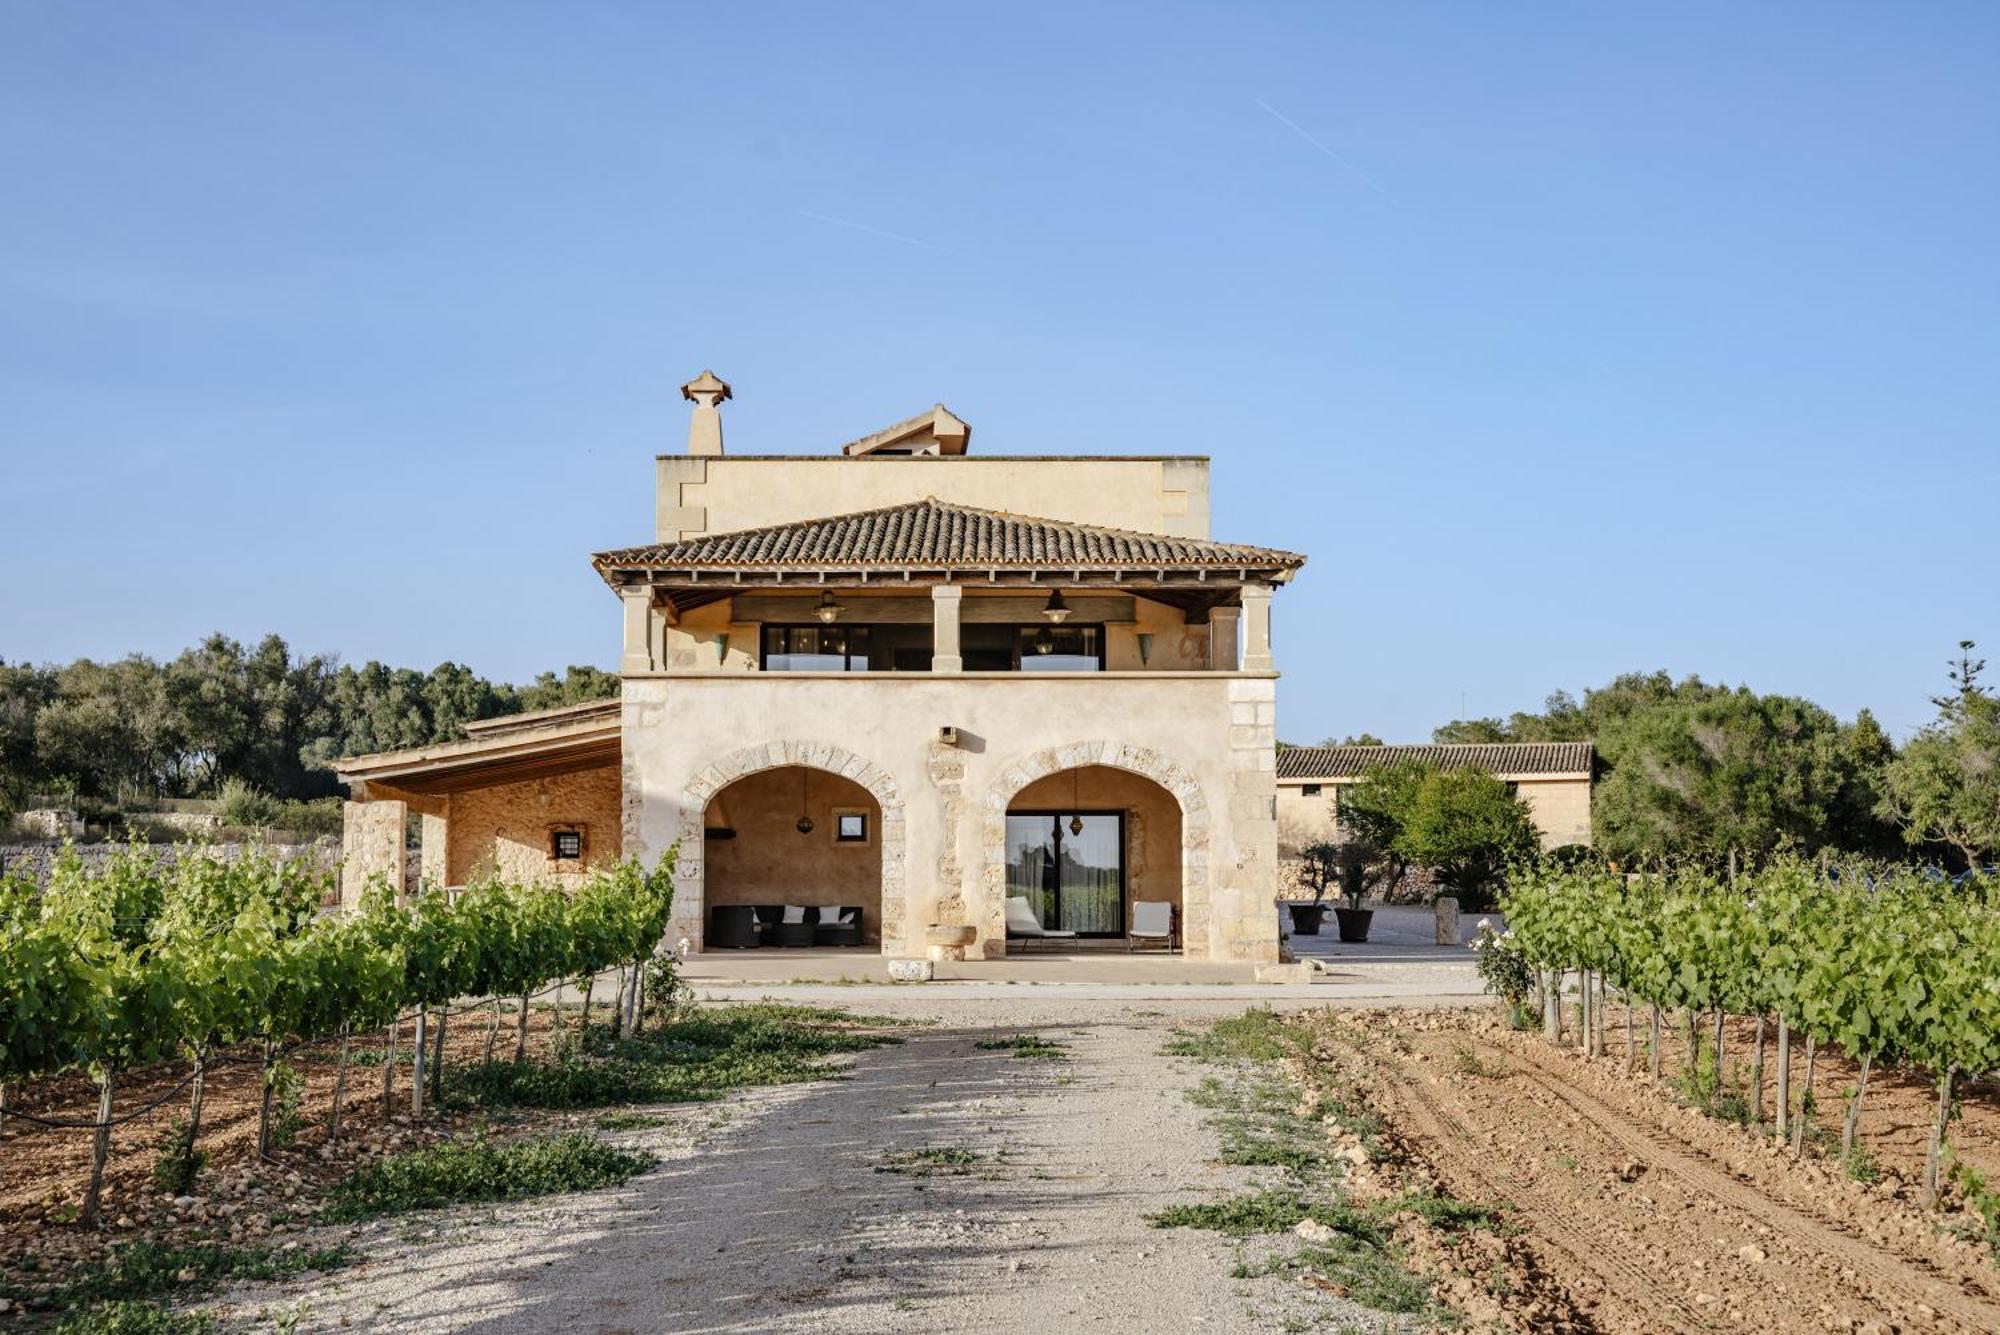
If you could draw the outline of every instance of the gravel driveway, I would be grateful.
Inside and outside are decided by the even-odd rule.
[[[620,1188],[551,1200],[405,1216],[360,1232],[365,1264],[311,1282],[234,1293],[235,1316],[297,1318],[300,1330],[572,1332],[922,1331],[1047,1332],[1096,1325],[1117,1331],[1274,1331],[1321,1323],[1377,1327],[1380,1317],[1282,1279],[1232,1280],[1238,1246],[1215,1234],[1148,1228],[1142,1216],[1169,1204],[1230,1193],[1251,1184],[1251,1171],[1215,1165],[1216,1137],[1182,1093],[1205,1073],[1191,1063],[1158,1055],[1173,1029],[1242,1011],[1243,1000],[1123,1001],[1040,995],[967,1001],[907,994],[853,1001],[857,1010],[937,1020],[901,1044],[860,1055],[846,1079],[754,1091],[724,1103],[671,1109],[671,1126],[614,1137],[660,1155],[660,1166]],[[1028,1060],[977,1044],[1028,1032],[1065,1045],[1062,1060]],[[883,1171],[925,1149],[964,1163]]]

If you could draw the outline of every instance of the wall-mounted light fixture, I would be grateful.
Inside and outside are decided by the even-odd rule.
[[[1149,664],[1150,656],[1155,634],[1147,632],[1141,632],[1136,635],[1137,645],[1142,667]]]
[[[1049,598],[1041,612],[1042,616],[1052,623],[1059,624],[1067,620],[1071,612],[1063,598],[1062,592],[1058,589],[1051,591]]]
[[[730,638],[728,633],[714,635],[713,640],[716,650],[718,667],[726,666],[728,649]]]

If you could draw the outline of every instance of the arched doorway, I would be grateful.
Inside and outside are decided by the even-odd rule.
[[[1036,750],[1006,766],[983,798],[981,882],[984,898],[979,917],[983,952],[990,958],[1004,954],[1007,844],[1007,816],[1018,794],[1041,781],[1068,771],[1097,767],[1126,772],[1149,780],[1170,795],[1179,815],[1178,890],[1183,951],[1188,958],[1209,958],[1214,951],[1210,888],[1210,808],[1199,783],[1188,769],[1153,748],[1101,739]],[[1163,856],[1158,839],[1148,840],[1148,860],[1158,866]]]
[[[840,774],[796,764],[760,770],[730,782],[708,799],[703,818],[704,903],[710,910],[721,906],[847,908],[861,909],[861,945],[879,950],[882,936],[882,809],[872,794],[860,784]]]
[[[713,847],[706,837],[708,807],[716,796],[744,779],[785,768],[810,770],[808,797],[817,793],[822,779],[845,779],[865,792],[876,808],[876,829],[872,832],[878,876],[873,896],[863,898],[862,907],[875,906],[863,927],[884,954],[896,954],[903,948],[906,828],[903,800],[895,782],[881,767],[840,746],[807,738],[762,743],[723,754],[701,768],[688,782],[679,801],[679,856],[676,865],[676,914],[682,933],[706,946],[709,857]],[[798,810],[792,810],[787,828],[797,840]],[[824,829],[815,815],[815,832]]]
[[[1136,904],[1166,903],[1177,920],[1183,915],[1182,812],[1174,795],[1156,781],[1129,770],[1094,764],[1058,771],[1029,783],[1013,795],[1005,815],[1004,894],[1024,898],[1045,928],[1076,933],[1080,941],[1124,940],[1133,926]]]

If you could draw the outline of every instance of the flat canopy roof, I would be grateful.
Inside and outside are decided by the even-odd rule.
[[[465,740],[345,758],[335,763],[336,771],[344,782],[401,793],[438,795],[617,765],[622,755],[620,701],[611,699],[524,715],[502,717],[467,726],[475,734]]]

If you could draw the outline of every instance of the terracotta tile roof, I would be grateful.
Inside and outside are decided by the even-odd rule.
[[[756,568],[855,566],[1078,569],[1205,568],[1297,569],[1306,558],[1280,550],[1085,525],[952,504],[927,498],[896,506],[600,553],[592,559],[597,570],[695,567]]]
[[[1360,777],[1373,768],[1408,763],[1427,763],[1446,770],[1477,768],[1502,777],[1537,775],[1588,774],[1593,768],[1594,748],[1589,742],[1547,743],[1445,744],[1370,746],[1290,747],[1277,756],[1277,774],[1280,779],[1335,779]]]

